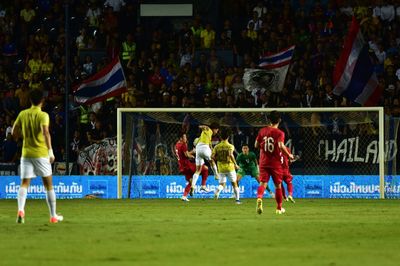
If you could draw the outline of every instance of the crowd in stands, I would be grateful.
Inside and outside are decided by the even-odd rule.
[[[340,53],[352,16],[363,22],[362,27],[365,39],[369,41],[370,54],[376,65],[376,72],[384,92],[380,103],[388,115],[400,116],[400,59],[399,55],[400,35],[400,4],[396,1],[368,0],[350,1],[338,0],[322,1],[256,0],[214,1],[219,3],[218,18],[211,19],[200,16],[195,8],[193,17],[176,18],[169,21],[157,18],[140,18],[139,0],[70,0],[71,34],[71,74],[69,78],[74,85],[95,73],[113,59],[119,57],[124,67],[128,90],[125,94],[91,106],[77,105],[70,90],[68,96],[70,100],[70,159],[75,161],[79,150],[106,137],[116,136],[116,107],[125,107],[294,107],[353,106],[354,104],[341,97],[333,95],[332,74],[335,63]],[[19,111],[29,107],[28,92],[33,89],[43,89],[47,98],[45,109],[50,115],[54,152],[59,161],[65,160],[65,136],[65,37],[64,6],[61,0],[17,0],[0,2],[0,134],[3,144],[0,149],[0,162],[17,162],[20,143],[16,143],[10,136],[11,126]],[[292,45],[296,46],[294,55],[283,90],[276,94],[261,88],[254,91],[245,90],[242,79],[244,68],[256,68],[260,56],[276,53]]]

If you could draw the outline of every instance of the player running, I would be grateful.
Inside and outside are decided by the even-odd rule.
[[[256,138],[255,145],[256,148],[260,148],[260,159],[259,163],[260,173],[260,185],[257,191],[257,213],[260,214],[263,212],[262,199],[266,186],[271,176],[275,185],[275,197],[277,204],[276,214],[281,214],[285,212],[285,210],[282,206],[282,190],[281,186],[282,180],[282,158],[281,153],[287,155],[289,159],[294,159],[293,155],[289,153],[284,144],[285,134],[278,127],[281,120],[280,115],[277,111],[272,111],[269,117],[271,124],[261,129],[260,130]]]
[[[12,134],[15,139],[22,137],[23,141],[21,163],[21,184],[17,195],[18,206],[17,223],[24,223],[25,213],[25,205],[27,196],[27,192],[31,179],[41,175],[46,191],[46,200],[50,214],[50,223],[57,223],[63,220],[63,216],[56,215],[56,196],[53,188],[52,179],[52,171],[51,164],[55,159],[52,148],[51,142],[51,138],[49,130],[49,115],[41,110],[44,100],[41,90],[32,90],[29,95],[32,106],[28,109],[21,111],[13,125]]]
[[[286,183],[288,192],[288,197],[286,197],[285,189],[282,183],[282,193],[283,199],[287,201],[292,201],[290,202],[295,203],[295,201],[293,197],[293,185],[292,183],[293,177],[290,171],[289,166],[289,164],[293,161],[289,159],[287,155],[283,155],[283,162],[282,166],[283,174],[283,181]],[[290,154],[291,152],[291,151],[288,147],[287,149]]]
[[[181,199],[183,201],[190,201],[187,197],[191,189],[192,176],[195,173],[196,167],[195,163],[191,162],[190,159],[195,159],[194,154],[193,156],[194,151],[188,151],[187,140],[187,136],[185,133],[181,133],[180,137],[178,141],[175,145],[175,153],[178,159],[179,171],[184,175],[187,182],[183,195]],[[201,189],[207,191],[208,191],[205,185],[208,175],[208,167],[203,164],[201,168],[202,181],[202,185]]]
[[[239,187],[239,182],[242,178],[243,176],[248,175],[256,179],[258,183],[260,182],[259,177],[259,170],[257,158],[255,153],[249,150],[249,148],[248,144],[244,144],[242,147],[242,152],[237,156],[236,160],[238,165],[239,165],[239,169],[237,172],[237,184]],[[270,190],[267,183],[266,189],[269,193],[272,198],[276,195]]]
[[[196,164],[196,170],[194,174],[193,173],[191,188],[191,193],[193,193],[195,186],[200,174],[202,165],[203,165],[205,160],[209,162],[212,169],[214,173],[215,179],[218,179],[218,172],[215,163],[211,157],[211,144],[212,136],[218,133],[219,129],[219,125],[217,123],[213,123],[209,126],[205,125],[199,125],[199,127],[202,131],[198,141],[195,148],[196,150],[195,162]]]
[[[228,139],[231,133],[229,129],[224,128],[221,132],[221,137],[222,141],[214,147],[212,154],[212,158],[217,162],[219,175],[219,185],[215,193],[215,198],[218,199],[221,191],[225,188],[227,180],[228,178],[231,183],[234,189],[236,204],[241,204],[240,199],[240,195],[239,188],[236,181],[236,174],[235,170],[240,168],[239,167],[236,162],[235,158],[233,154],[234,150],[234,146],[229,143]]]

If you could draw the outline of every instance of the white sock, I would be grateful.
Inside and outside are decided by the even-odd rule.
[[[56,196],[53,188],[52,190],[48,190],[46,194],[46,200],[49,210],[51,218],[56,216]]]
[[[215,176],[219,175],[218,174],[218,171],[216,166],[214,162],[213,164],[212,162],[211,167],[213,171]]]
[[[235,196],[236,200],[239,200],[240,198],[240,192],[239,187],[235,187],[237,188],[234,188]]]
[[[192,187],[194,188],[199,177],[199,176],[200,175],[195,173],[192,178]]]
[[[26,201],[27,193],[27,188],[23,187],[20,187],[18,193],[17,199],[18,205],[18,211],[24,211]]]
[[[219,194],[224,188],[224,186],[220,185],[219,185],[217,190]]]

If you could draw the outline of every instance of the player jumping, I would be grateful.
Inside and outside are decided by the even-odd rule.
[[[50,223],[57,223],[63,220],[64,217],[56,214],[56,197],[52,182],[52,171],[51,164],[55,159],[52,148],[51,142],[51,138],[49,130],[49,115],[41,110],[44,100],[42,91],[38,90],[32,90],[29,95],[32,106],[28,109],[21,111],[13,125],[12,134],[15,139],[22,137],[23,141],[21,163],[21,184],[17,195],[18,206],[17,223],[24,223],[25,215],[25,205],[27,196],[27,192],[31,179],[37,176],[42,176],[42,180],[46,190],[46,200],[50,214]]]
[[[193,193],[197,180],[201,171],[201,167],[206,159],[209,163],[214,173],[215,178],[218,179],[218,172],[215,163],[211,157],[211,144],[212,136],[218,133],[219,129],[219,125],[217,123],[213,123],[209,126],[205,125],[200,125],[199,127],[202,131],[195,149],[196,149],[195,164],[196,162],[196,170],[193,175],[191,187],[191,193]]]
[[[236,181],[236,171],[239,167],[236,162],[235,158],[233,154],[234,150],[234,146],[229,143],[228,139],[231,132],[227,129],[221,130],[221,135],[222,141],[214,147],[212,154],[212,158],[217,162],[219,175],[219,185],[215,193],[215,198],[218,199],[220,193],[224,188],[228,179],[229,179],[234,189],[236,204],[241,204],[240,199],[240,195],[239,188]]]
[[[293,155],[289,153],[284,144],[285,134],[278,127],[281,120],[280,115],[277,111],[272,111],[269,117],[271,124],[261,129],[258,134],[255,143],[255,147],[260,149],[260,161],[259,165],[260,171],[260,185],[257,191],[257,213],[260,214],[263,212],[262,199],[266,186],[271,176],[275,185],[275,197],[277,204],[276,213],[281,214],[285,212],[285,210],[282,206],[282,192],[281,188],[282,178],[282,166],[281,159],[282,161],[281,153],[287,155],[289,159],[294,159]]]
[[[248,144],[244,144],[242,147],[242,153],[241,153],[237,156],[236,160],[239,166],[239,170],[237,172],[237,183],[239,187],[239,182],[242,178],[243,176],[248,175],[256,179],[258,183],[260,182],[259,177],[259,169],[258,165],[257,158],[254,152],[250,151],[249,148]],[[271,191],[267,183],[266,189],[269,193],[272,198],[274,198],[275,194]]]
[[[187,136],[185,133],[181,133],[180,137],[178,141],[175,146],[175,152],[178,160],[179,170],[185,177],[187,184],[184,191],[183,195],[181,199],[183,201],[190,201],[187,197],[191,189],[192,177],[196,170],[196,166],[195,163],[191,162],[190,159],[194,159],[193,151],[188,151],[187,142]],[[206,190],[205,184],[205,180],[207,180],[208,174],[208,167],[203,164],[201,168],[202,182],[202,190]]]

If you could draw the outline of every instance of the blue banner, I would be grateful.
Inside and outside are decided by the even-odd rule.
[[[53,176],[53,185],[57,198],[69,199],[78,198],[82,198],[88,195],[94,195],[100,198],[117,198],[117,178],[114,176]],[[0,198],[16,198],[20,185],[20,178],[17,176],[2,176],[0,179]],[[45,189],[40,178],[35,178],[31,180],[31,184],[28,190],[28,198],[45,198]]]
[[[337,175],[298,175],[293,177],[293,196],[296,198],[369,198],[371,199],[380,197],[379,182],[379,176],[349,175],[351,176]],[[186,183],[183,176],[150,176],[133,176],[131,186],[131,198],[178,198],[182,196]],[[240,182],[239,186],[240,190],[240,196],[243,198],[255,198],[257,193],[258,184],[255,179],[245,176]],[[400,176],[387,176],[385,179],[385,192],[387,198],[400,198]],[[198,183],[195,190],[195,198],[211,198],[215,195],[213,193],[218,185],[218,182],[211,175],[207,181],[207,187],[211,192],[200,191],[200,186]],[[220,194],[220,198],[229,198],[233,193],[232,185],[228,184]],[[128,179],[123,179],[123,197],[127,198],[127,191]],[[274,192],[274,185],[270,179],[269,188]],[[267,191],[264,197],[269,197]],[[284,186],[287,192],[287,187],[284,182]]]
[[[293,177],[294,198],[379,198],[379,176],[349,175],[351,176],[334,175],[330,176],[318,175],[297,175]],[[54,188],[58,198],[72,199],[73,198],[82,198],[88,195],[93,195],[100,198],[117,198],[117,176],[54,176],[53,179]],[[131,186],[131,198],[180,198],[183,194],[186,182],[183,176],[169,176],[149,175],[147,176],[133,176]],[[0,198],[16,198],[19,187],[20,181],[18,176],[0,176]],[[258,186],[257,182],[249,176],[245,176],[239,183],[241,198],[255,198]],[[385,198],[400,198],[400,176],[385,176]],[[207,183],[207,187],[211,192],[200,191],[200,179],[195,190],[195,198],[213,198],[215,189],[218,185],[218,181],[214,180],[213,176],[209,176]],[[45,198],[45,190],[40,177],[31,180],[31,185],[28,191],[28,198]],[[228,198],[232,196],[233,192],[232,186],[229,183],[220,194],[220,198]],[[128,192],[128,177],[124,175],[122,184],[123,198],[127,198]],[[269,186],[274,192],[274,186],[271,180]],[[266,192],[265,197],[270,197]]]

